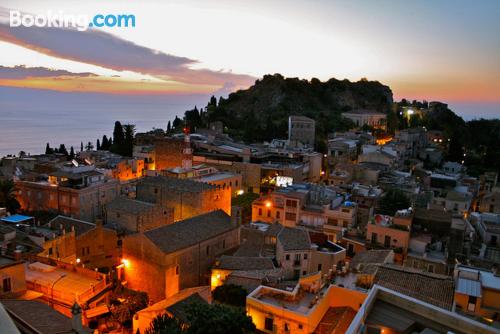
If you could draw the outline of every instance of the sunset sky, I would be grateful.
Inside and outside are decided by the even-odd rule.
[[[238,88],[247,87],[264,74],[277,73],[292,77],[328,79],[332,78],[358,80],[363,77],[390,85],[396,98],[438,100],[465,105],[479,102],[495,106],[500,104],[500,1],[429,0],[409,1],[384,0],[266,1],[170,1],[104,0],[70,1],[0,0],[0,87],[52,90],[72,94],[78,92],[137,95],[180,94],[225,94]],[[42,15],[48,10],[93,16],[98,13],[135,14],[136,28],[90,29],[82,32],[63,28],[10,28],[7,20],[10,9]]]

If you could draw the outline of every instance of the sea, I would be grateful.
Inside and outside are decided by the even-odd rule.
[[[134,124],[137,132],[144,132],[157,128],[166,129],[168,121],[173,121],[176,115],[182,117],[185,111],[194,107],[206,106],[209,96],[202,95],[132,96],[96,94],[74,94],[70,95],[56,92],[31,90],[27,92],[23,90],[0,87],[0,157],[11,154],[18,155],[21,150],[32,155],[43,153],[48,142],[54,148],[64,143],[68,151],[72,145],[76,151],[80,151],[81,141],[85,145],[90,141],[95,147],[97,138],[101,140],[103,135],[112,136],[115,121],[119,121],[123,124]]]
[[[144,132],[156,128],[166,129],[168,120],[172,121],[177,114],[181,118],[185,110],[191,109],[195,106],[206,106],[209,95],[115,95],[92,93],[65,93],[43,90],[20,88],[0,87],[0,157],[10,154],[18,155],[20,151],[32,154],[44,153],[47,142],[52,147],[59,147],[63,142],[68,150],[73,146],[75,151],[79,151],[81,141],[85,145],[90,141],[95,146],[97,138],[101,139],[104,134],[111,138],[116,119],[123,124],[135,124],[137,132]],[[500,103],[450,103],[449,107],[466,120],[477,118],[500,118]]]

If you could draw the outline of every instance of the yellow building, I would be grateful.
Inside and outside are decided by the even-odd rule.
[[[460,312],[472,316],[484,318],[488,320],[500,320],[500,276],[493,272],[460,265],[456,267],[454,275],[456,283],[455,292],[455,309]]]
[[[320,273],[316,273],[301,278],[295,287],[284,287],[284,289],[278,287],[260,286],[247,297],[247,312],[258,329],[266,333],[312,333],[316,331],[331,333],[335,331],[342,333],[347,329],[364,301],[366,294],[332,285],[327,285],[323,281]]]

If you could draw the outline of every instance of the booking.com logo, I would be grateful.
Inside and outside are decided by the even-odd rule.
[[[104,27],[135,27],[136,22],[135,15],[129,14],[97,14],[90,18],[86,15],[81,15],[65,14],[61,11],[55,13],[51,11],[47,11],[47,13],[42,15],[36,15],[21,13],[20,11],[10,10],[10,27],[17,27],[21,26],[26,27],[30,27],[34,26],[39,27],[62,27],[66,28],[70,27],[75,28],[80,31],[84,31],[91,27],[95,27],[99,28]]]

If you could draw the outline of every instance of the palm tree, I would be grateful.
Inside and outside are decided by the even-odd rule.
[[[10,180],[4,180],[0,182],[0,207],[5,207],[9,213],[13,213],[17,211],[20,207],[20,205],[16,198],[16,190],[14,182]]]

